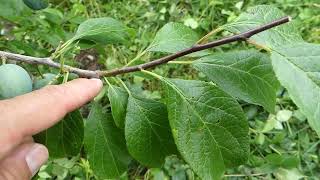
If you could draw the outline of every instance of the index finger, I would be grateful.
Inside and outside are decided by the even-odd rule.
[[[0,112],[1,116],[0,119],[1,125],[0,129],[15,134],[23,136],[33,135],[52,126],[63,118],[68,113],[78,108],[92,99],[97,95],[102,87],[102,82],[97,79],[79,79],[60,85],[56,85],[48,86],[40,90],[35,91],[31,93],[1,102],[0,100]]]

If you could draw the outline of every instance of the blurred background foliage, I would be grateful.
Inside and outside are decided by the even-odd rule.
[[[110,69],[122,66],[137,56],[151,43],[156,32],[165,24],[169,22],[179,22],[195,30],[199,35],[203,35],[234,19],[249,6],[264,4],[271,4],[276,6],[292,17],[306,41],[320,43],[320,2],[316,0],[177,0],[51,0],[49,8],[39,11],[32,11],[22,4],[20,0],[0,0],[0,49],[21,54],[41,57],[50,56],[58,45],[71,37],[80,23],[89,18],[98,17],[112,17],[121,21],[132,29],[129,44],[114,46],[110,45],[106,46],[94,45],[89,42],[81,42],[73,49],[63,57],[68,64],[88,69]],[[251,143],[251,153],[249,161],[244,165],[228,171],[224,179],[318,179],[320,175],[319,154],[320,141],[315,132],[311,130],[304,117],[290,99],[286,91],[282,90],[278,92],[277,105],[277,111],[275,115],[269,114],[260,107],[241,102],[243,109],[247,114],[250,126]],[[183,161],[177,157],[168,157],[165,166],[160,169],[149,169],[134,162],[130,165],[130,170],[120,179],[172,179],[176,180],[197,179],[195,175]],[[69,159],[52,160],[45,165],[34,179],[95,179],[87,161],[80,156]],[[162,93],[158,88],[158,82],[150,80],[138,73],[121,76],[131,88],[151,98],[159,99]],[[153,70],[163,76],[188,79],[201,78],[202,76],[188,66],[170,64]],[[23,64],[35,78],[43,73],[58,71],[42,66],[36,67]],[[217,48],[213,51],[226,51],[236,48],[242,48],[244,44],[238,43]],[[142,55],[138,62],[148,61],[161,55],[156,53]],[[227,35],[223,31],[211,39]]]

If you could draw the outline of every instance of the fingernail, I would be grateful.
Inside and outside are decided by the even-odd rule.
[[[44,163],[45,164],[48,159],[48,151],[46,147],[40,144],[35,144],[27,154],[25,160],[26,158],[26,161],[31,173],[33,177]]]
[[[99,85],[99,87],[102,87],[103,85],[102,81],[100,79],[96,78],[93,78],[89,80],[93,81]]]

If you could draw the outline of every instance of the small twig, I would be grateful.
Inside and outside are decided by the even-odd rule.
[[[255,174],[247,174],[249,175],[241,174],[234,174],[224,175],[224,177],[249,177],[260,176],[267,175],[267,173],[257,173]]]
[[[219,27],[215,29],[210,32],[204,36],[199,40],[198,41],[196,44],[201,44],[208,40],[209,37],[223,30],[223,28]]]
[[[6,64],[7,58],[4,56],[3,56],[0,54],[2,65]]]
[[[105,82],[109,85],[107,86],[111,86],[112,88],[112,85],[106,77],[104,77]]]
[[[138,65],[135,66],[125,67],[108,71],[95,71],[85,70],[65,65],[63,67],[64,70],[73,73],[77,74],[81,77],[93,78],[97,78],[105,76],[108,77],[132,72],[139,71],[146,69],[153,68],[159,65],[164,64],[168,62],[192,53],[219,46],[230,43],[238,41],[247,41],[251,37],[256,34],[288,22],[292,19],[287,16],[248,31],[228,37],[215,41],[204,44],[199,45],[195,45],[192,47],[185,49],[173,54],[157,59],[153,61]],[[0,57],[5,57],[12,60],[23,62],[31,64],[40,64],[45,65],[56,68],[61,68],[60,64],[55,62],[50,58],[41,58],[33,57],[6,52],[0,50]]]
[[[272,22],[253,29],[242,33],[221,39],[216,41],[210,42],[206,44],[200,45],[195,45],[192,47],[183,50],[171,55],[166,56],[156,60],[139,65],[135,66],[127,67],[116,69],[109,71],[103,71],[99,72],[99,76],[113,76],[121,74],[123,74],[131,72],[140,71],[143,69],[147,69],[155,67],[159,65],[164,64],[168,62],[183,56],[196,52],[215,47],[234,42],[239,41],[245,41],[254,35],[269,29],[280,25],[289,22],[291,18],[287,16],[279,19]]]
[[[147,49],[145,49],[145,50],[141,52],[133,59],[126,64],[125,67],[128,67],[129,66],[138,60],[147,53]]]
[[[68,71],[64,74],[63,83],[63,84],[67,82],[68,82],[69,75],[69,71]]]
[[[56,75],[48,84],[49,85],[54,85],[52,84],[56,83],[57,80],[59,80],[57,79],[61,77],[61,74],[60,73]]]
[[[269,52],[273,51],[269,48],[260,44],[259,44],[252,40],[248,39],[246,42],[249,44],[251,44],[255,46],[260,49],[262,49],[268,52]]]
[[[36,69],[39,74],[41,78],[45,78],[44,77],[40,70],[38,66],[37,65]]]
[[[171,61],[169,62],[167,63],[169,64],[192,64],[193,61]]]
[[[50,58],[40,58],[22,55],[12,53],[1,51],[0,52],[0,56],[9,59],[16,61],[23,62],[30,64],[46,65],[52,67],[60,69],[61,67],[60,63],[55,62]],[[82,77],[90,77],[95,78],[99,77],[98,73],[95,71],[85,70],[69,66],[65,65],[64,64],[63,69],[70,72],[71,73],[73,73],[77,74]]]
[[[276,149],[276,148],[271,145],[269,145],[270,149],[271,149],[275,152],[280,155],[282,155],[282,153]]]
[[[127,92],[130,96],[131,94],[131,92],[127,86],[122,80],[123,79],[118,78],[117,79]]]
[[[157,74],[150,71],[145,70],[141,70],[141,72],[149,75],[158,79],[158,80],[162,80],[163,78],[163,77]]]

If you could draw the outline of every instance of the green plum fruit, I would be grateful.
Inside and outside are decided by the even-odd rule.
[[[14,64],[6,64],[0,66],[0,100],[5,99],[11,98],[28,93],[32,91],[32,81],[29,75],[26,70],[19,66]]]
[[[24,3],[30,8],[34,10],[39,10],[47,8],[49,4],[48,1],[49,0],[23,0]]]

